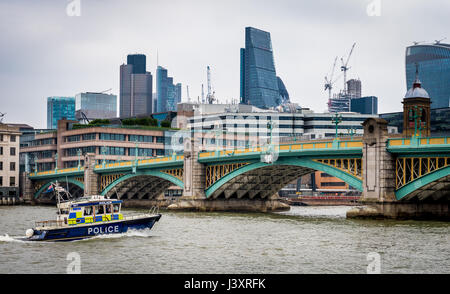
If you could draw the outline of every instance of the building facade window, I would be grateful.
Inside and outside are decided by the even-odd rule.
[[[15,186],[16,183],[15,178],[16,177],[10,177],[10,186]]]
[[[15,156],[16,155],[16,151],[15,147],[11,147],[10,150],[10,154],[11,156]]]
[[[125,141],[125,135],[121,134],[116,134],[104,133],[100,133],[100,140],[118,141]]]
[[[152,157],[153,155],[153,149],[151,148],[138,148],[138,152],[137,156],[142,157],[140,156]],[[129,148],[128,152],[129,154],[129,156],[136,156],[136,148]]]
[[[129,141],[132,142],[151,142],[149,143],[153,142],[153,136],[137,135],[129,135]]]
[[[10,162],[10,171],[15,171],[16,167],[16,163],[14,162]]]
[[[83,140],[96,140],[96,133],[90,133],[86,134],[83,134],[82,137]]]

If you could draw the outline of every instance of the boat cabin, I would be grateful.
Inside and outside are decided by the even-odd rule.
[[[123,216],[121,212],[121,200],[108,199],[103,196],[92,196],[88,198],[81,198],[74,201],[64,202],[58,204],[58,221],[64,222],[65,225],[77,225],[118,220],[122,220]]]

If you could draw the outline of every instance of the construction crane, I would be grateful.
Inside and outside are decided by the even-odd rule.
[[[189,91],[189,87],[187,84],[186,86],[187,92],[187,97],[189,103],[190,101]]]
[[[348,65],[351,55],[356,44],[357,43],[354,43],[347,58],[346,62],[345,63],[342,57],[341,60],[342,64],[341,69],[342,72],[343,70],[344,80],[344,94],[348,93],[347,92],[347,86],[346,82],[347,82],[346,76],[347,72],[350,68]]]
[[[214,96],[214,92],[212,92],[211,79],[211,71],[210,66],[207,66],[207,91],[206,102],[209,104],[213,104],[214,100],[215,100]]]
[[[201,102],[202,104],[205,103],[204,96],[204,86],[202,83],[202,90],[201,95],[202,99],[201,97]]]
[[[101,92],[100,93],[102,94],[108,92],[112,90],[112,88],[110,88]]]
[[[447,38],[442,38],[444,39],[436,40],[435,41],[436,46],[437,45],[441,43],[441,41],[445,40]]]
[[[333,79],[334,74],[335,70],[336,62],[338,57],[336,56],[331,72],[328,76],[325,76],[325,91],[328,90],[329,92],[329,98],[331,98],[331,91],[333,87],[334,82]]]

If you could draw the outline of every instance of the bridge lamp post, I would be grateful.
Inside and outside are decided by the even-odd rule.
[[[220,123],[216,122],[214,127],[215,129],[215,137],[216,149],[216,153],[218,156],[219,148],[219,139],[221,131],[219,128],[219,124]]]
[[[104,146],[102,146],[101,150],[102,158],[103,156],[102,161],[102,166],[104,169],[106,162],[106,147]]]
[[[338,126],[342,121],[342,115],[338,114],[339,113],[335,113],[335,116],[333,116],[331,121],[334,125],[335,123],[335,140],[338,140]]]
[[[353,137],[356,133],[356,128],[352,127],[351,127],[347,130],[350,136],[352,142],[353,138]]]
[[[37,160],[37,156],[35,153],[34,158],[34,163],[35,169],[34,167],[34,171],[37,175],[38,169]]]
[[[82,153],[81,149],[79,149],[77,150],[78,162],[78,171],[81,167],[81,162],[80,158]]]
[[[55,156],[55,173],[58,169],[58,154],[56,151],[54,158]]]

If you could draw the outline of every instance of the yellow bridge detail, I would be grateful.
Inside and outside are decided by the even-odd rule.
[[[362,159],[360,158],[349,158],[339,159],[335,158],[337,159],[313,159],[314,161],[319,162],[323,164],[329,165],[333,167],[337,168],[358,178],[362,180]]]
[[[239,168],[248,164],[250,164],[247,162],[245,163],[238,163],[224,164],[207,166],[206,169],[206,187],[208,187],[212,185],[217,181],[229,173]]]
[[[446,167],[450,165],[450,157],[397,157],[396,160],[396,189],[398,189],[414,180],[423,176],[438,169]]]

